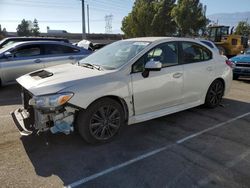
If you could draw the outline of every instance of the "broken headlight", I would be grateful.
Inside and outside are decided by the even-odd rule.
[[[31,99],[29,101],[29,105],[31,105],[37,108],[55,108],[61,106],[67,102],[72,98],[74,94],[70,92],[64,92],[66,93],[61,93],[50,95],[39,96],[35,96]]]

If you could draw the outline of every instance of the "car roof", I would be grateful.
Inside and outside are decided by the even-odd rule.
[[[5,40],[18,39],[40,39],[44,40],[42,39],[47,40],[45,39],[54,40],[69,40],[65,38],[48,37],[6,37]]]
[[[126,41],[140,41],[151,42],[163,40],[170,39],[173,37],[137,37],[139,38],[134,38],[126,39]]]
[[[13,47],[24,44],[59,44],[67,46],[72,46],[68,43],[65,43],[61,41],[49,41],[43,40],[41,41],[37,40],[35,41],[25,41],[17,42],[12,44]]]
[[[138,41],[143,42],[154,42],[169,41],[187,41],[194,42],[198,43],[196,42],[200,43],[200,41],[192,38],[176,37],[141,37],[137,38],[125,39],[127,41],[136,41],[140,42]]]

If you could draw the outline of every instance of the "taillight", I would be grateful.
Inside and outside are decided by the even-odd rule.
[[[226,60],[226,63],[229,67],[233,68],[234,67],[234,63],[232,61],[228,60]]]

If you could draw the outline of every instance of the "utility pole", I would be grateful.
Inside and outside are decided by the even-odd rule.
[[[111,13],[110,15],[106,15],[105,18],[106,26],[105,27],[105,31],[107,34],[111,34],[112,32],[112,22],[113,16]]]
[[[87,16],[88,30],[88,35],[90,33],[90,29],[89,20],[89,5],[87,3]]]
[[[84,1],[86,0],[82,0],[82,39],[86,39],[86,35],[85,22],[85,6],[84,3],[85,5]]]

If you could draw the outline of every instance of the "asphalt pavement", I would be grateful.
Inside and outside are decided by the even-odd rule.
[[[27,137],[21,137],[10,116],[10,112],[21,106],[20,93],[20,88],[16,85],[7,86],[0,89],[0,187],[74,187],[133,188],[146,187],[151,188],[172,187],[176,188],[199,187],[230,187],[235,188],[250,187],[250,79],[243,79],[233,82],[231,92],[223,100],[222,105],[214,109],[207,109],[202,106],[134,125],[124,127],[122,131],[114,141],[108,144],[92,146],[84,142],[78,134],[67,135],[59,134],[55,135],[49,134],[34,135]]]

